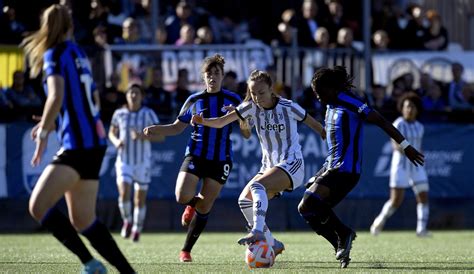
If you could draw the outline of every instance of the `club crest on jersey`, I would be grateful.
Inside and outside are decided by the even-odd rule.
[[[266,120],[265,123],[262,125],[260,127],[261,130],[271,131],[275,131],[282,132],[286,128],[284,124],[280,123],[279,124],[275,123],[276,124],[268,123]]]
[[[369,106],[365,103],[358,108],[358,113],[361,113]]]
[[[193,170],[195,167],[193,163],[194,162],[190,162],[188,166],[189,169]]]

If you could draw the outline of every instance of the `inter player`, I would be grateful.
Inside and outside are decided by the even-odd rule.
[[[303,184],[304,176],[304,162],[299,141],[299,135],[297,129],[297,122],[303,122],[325,139],[325,132],[321,124],[311,117],[298,104],[278,96],[272,91],[273,85],[270,75],[266,72],[255,70],[250,75],[247,82],[248,86],[247,93],[243,103],[230,113],[220,118],[204,118],[204,114],[197,114],[193,116],[193,122],[207,126],[221,128],[238,119],[242,121],[250,120],[255,127],[262,149],[262,166],[260,170],[247,185],[243,190],[238,201],[241,210],[249,225],[252,229],[249,234],[239,240],[238,244],[249,244],[259,240],[266,240],[274,249],[276,255],[280,254],[284,248],[282,243],[274,239],[265,222],[269,200],[284,191],[292,191]]]
[[[160,123],[158,118],[152,109],[142,105],[144,94],[142,87],[136,83],[132,83],[128,88],[126,94],[127,105],[117,110],[113,114],[108,136],[110,140],[117,149],[118,152],[115,166],[116,170],[116,177],[119,194],[118,202],[119,208],[123,222],[121,233],[121,237],[128,238],[132,235],[132,241],[138,242],[144,223],[146,212],[146,197],[148,188],[151,181],[151,141],[163,141],[162,136],[156,135],[153,137],[144,136],[143,129],[147,126]],[[134,192],[133,219],[132,216],[132,205],[131,200],[132,185],[134,185]]]
[[[315,232],[328,240],[333,246],[336,252],[336,259],[340,261],[342,269],[348,266],[350,259],[350,252],[356,233],[350,228],[341,222],[332,210],[355,186],[359,180],[361,172],[362,147],[363,139],[363,124],[365,120],[380,127],[393,139],[398,143],[408,159],[416,166],[424,165],[424,156],[414,148],[396,128],[379,114],[351,92],[352,84],[352,79],[347,73],[344,67],[337,66],[333,68],[321,68],[313,76],[311,86],[318,99],[327,106],[325,121],[325,126],[327,134],[328,155],[322,169],[315,174],[310,180],[303,198],[299,205],[298,210],[302,216]]]
[[[182,217],[182,224],[188,227],[187,237],[179,256],[180,262],[192,262],[191,250],[207,223],[209,213],[213,205],[228,177],[232,168],[232,150],[230,136],[232,128],[228,126],[218,129],[194,125],[185,153],[185,157],[176,182],[176,198],[178,203],[187,205]],[[173,124],[152,126],[145,128],[144,132],[146,136],[162,135],[167,136],[180,134],[189,124],[194,113],[202,113],[207,117],[220,117],[227,113],[225,106],[239,104],[242,99],[235,93],[221,88],[224,72],[224,60],[221,55],[217,54],[211,57],[207,57],[202,64],[201,71],[205,84],[206,90],[191,95],[184,104],[177,119]],[[244,136],[248,138],[250,134],[247,123],[241,123],[241,130]],[[204,180],[202,186],[197,196],[195,193],[200,179]]]
[[[106,137],[93,94],[95,87],[91,74],[90,66],[84,51],[71,41],[73,30],[72,19],[69,10],[64,6],[55,4],[47,8],[42,15],[40,30],[27,37],[22,44],[31,68],[31,76],[36,77],[43,68],[47,97],[41,120],[33,129],[31,135],[37,144],[32,160],[32,165],[36,166],[41,162],[46,146],[49,133],[56,128],[61,146],[53,160],[42,173],[32,192],[29,203],[29,210],[32,216],[51,232],[61,243],[78,257],[84,265],[82,273],[105,273],[106,269],[102,263],[94,259],[78,235],[77,231],[87,238],[95,249],[121,273],[135,273],[121,252],[105,225],[100,222],[95,216],[99,172],[106,148]],[[55,205],[64,195],[69,211],[69,220]]]
[[[429,187],[427,175],[424,167],[411,165],[404,157],[404,153],[399,144],[392,141],[393,150],[389,185],[390,187],[390,198],[384,205],[381,212],[376,218],[371,226],[370,230],[373,235],[378,235],[381,231],[387,219],[398,209],[402,202],[404,197],[405,189],[411,186],[416,197],[417,205],[417,221],[416,234],[420,237],[429,236],[427,228],[429,213],[428,195]],[[424,131],[424,127],[417,119],[421,109],[421,99],[414,93],[407,93],[400,98],[398,104],[398,108],[402,116],[396,119],[393,124],[407,139],[417,150],[421,150]]]

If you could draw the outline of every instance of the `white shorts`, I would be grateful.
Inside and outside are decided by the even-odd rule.
[[[417,185],[427,185],[422,187],[428,191],[427,186],[428,188],[428,180],[426,172],[424,167],[417,167],[413,166],[408,169],[399,167],[391,169],[390,178],[390,182],[389,184],[391,188],[403,188],[414,187]]]
[[[279,163],[274,167],[277,167],[284,171],[289,177],[291,182],[292,188],[291,186],[288,190],[287,188],[286,191],[292,191],[303,185],[305,172],[304,171],[304,161],[301,157],[300,159],[296,158],[297,159],[294,159],[290,162],[284,161]],[[259,173],[263,173],[262,169]]]
[[[117,180],[119,182],[123,182],[131,184],[132,183],[136,183],[140,185],[148,185],[151,181],[150,166],[145,164],[130,165],[123,163],[120,161],[116,161],[116,164],[115,164]]]

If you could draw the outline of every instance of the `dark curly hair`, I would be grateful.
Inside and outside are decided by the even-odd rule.
[[[417,109],[417,118],[418,118],[422,111],[422,101],[420,97],[414,92],[409,92],[405,93],[398,99],[397,104],[397,109],[401,114],[402,112],[403,105],[406,100],[410,101],[414,104]]]
[[[215,67],[219,67],[223,73],[224,71],[224,67],[225,61],[222,55],[218,54],[215,54],[215,55],[208,57],[205,58],[201,67],[201,74],[204,75],[204,73],[209,72],[211,68]]]
[[[314,74],[312,78],[311,85],[312,88],[315,93],[320,96],[324,93],[325,96],[329,95],[328,92],[333,91],[337,92],[350,90],[354,87],[352,83],[353,79],[347,72],[345,67],[341,66],[335,66],[333,69],[326,67],[318,69]]]

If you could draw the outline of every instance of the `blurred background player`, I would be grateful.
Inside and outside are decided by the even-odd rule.
[[[381,212],[375,219],[370,228],[370,232],[374,235],[378,235],[383,228],[386,221],[400,206],[404,198],[405,189],[411,186],[416,197],[417,207],[417,223],[416,234],[421,237],[428,236],[427,226],[429,214],[428,193],[429,187],[427,175],[424,166],[414,166],[403,156],[404,152],[400,145],[392,140],[393,150],[390,177],[390,198],[384,205]],[[393,124],[417,150],[421,151],[424,132],[424,127],[417,119],[421,111],[421,99],[414,93],[407,93],[401,97],[398,104],[398,108],[402,116],[396,119]]]
[[[39,165],[47,145],[49,133],[56,128],[60,142],[60,148],[53,160],[44,170],[35,186],[30,198],[29,208],[31,215],[45,227],[66,247],[78,257],[84,265],[82,273],[105,273],[106,270],[102,263],[93,258],[91,254],[77,234],[77,230],[87,238],[95,249],[121,273],[135,273],[121,252],[106,226],[96,218],[96,203],[99,181],[99,172],[106,149],[106,140],[105,131],[99,116],[96,98],[92,95],[96,88],[92,78],[90,66],[84,51],[71,41],[73,28],[70,12],[64,5],[53,5],[45,10],[41,18],[41,29],[24,40],[23,44],[31,69],[30,75],[35,78],[42,69],[47,97],[41,120],[33,129],[31,135],[37,145],[31,162],[34,167]],[[69,220],[55,205],[64,195],[69,213]]]
[[[414,148],[396,128],[376,111],[370,107],[352,92],[352,79],[344,67],[337,66],[333,69],[327,68],[320,68],[313,76],[311,85],[316,96],[323,104],[327,105],[325,124],[327,135],[328,155],[323,166],[307,184],[307,189],[298,207],[298,211],[314,231],[329,241],[333,246],[336,252],[336,259],[340,261],[342,268],[346,268],[350,261],[350,251],[352,247],[352,242],[356,236],[356,232],[341,222],[332,209],[355,187],[360,178],[362,161],[363,123],[365,121],[375,124],[382,129],[401,146],[407,157],[416,166],[424,164],[424,156]]]
[[[218,129],[211,128],[200,125],[194,125],[185,153],[185,157],[176,182],[176,199],[178,203],[187,205],[182,217],[182,226],[188,226],[188,230],[186,240],[179,257],[181,262],[192,262],[191,250],[207,224],[208,217],[215,200],[226,182],[232,168],[232,150],[230,135],[232,129],[231,125]],[[228,112],[224,107],[230,105],[238,105],[242,101],[236,93],[221,88],[224,75],[224,67],[225,61],[221,55],[217,54],[211,57],[207,57],[202,64],[201,71],[207,90],[190,95],[184,104],[176,121],[172,124],[151,126],[144,129],[144,133],[148,136],[160,135],[169,136],[180,134],[190,124],[193,113],[201,113],[207,117],[219,117],[224,115]],[[250,135],[248,125],[241,123],[241,132],[247,139]],[[196,189],[201,178],[203,182],[202,187],[196,196]]]
[[[230,113],[220,118],[203,119],[202,114],[194,115],[192,121],[203,125],[220,128],[225,126],[239,119],[243,121],[251,120],[255,126],[262,150],[262,166],[260,170],[246,186],[241,193],[238,202],[242,212],[249,225],[252,229],[249,234],[238,241],[239,244],[250,244],[258,241],[265,240],[273,247],[276,256],[284,250],[284,245],[273,237],[265,221],[269,200],[284,191],[292,191],[303,184],[304,176],[304,162],[299,141],[299,135],[297,131],[297,122],[303,122],[313,130],[325,138],[325,133],[322,125],[309,115],[296,103],[276,95],[273,91],[273,85],[270,74],[255,69],[250,75],[247,82],[248,86],[247,93],[243,103]]]
[[[127,105],[115,111],[113,115],[108,135],[110,140],[117,150],[116,169],[116,176],[119,193],[118,204],[123,222],[123,226],[121,232],[121,237],[128,238],[131,233],[133,242],[138,242],[144,223],[146,212],[146,197],[148,188],[151,181],[151,141],[162,141],[164,138],[158,135],[151,137],[143,135],[143,129],[148,126],[160,123],[158,118],[152,109],[142,105],[144,94],[142,87],[138,84],[131,84],[127,90],[126,95]],[[132,191],[132,184],[134,187],[133,224],[132,221],[132,204],[130,200]]]

